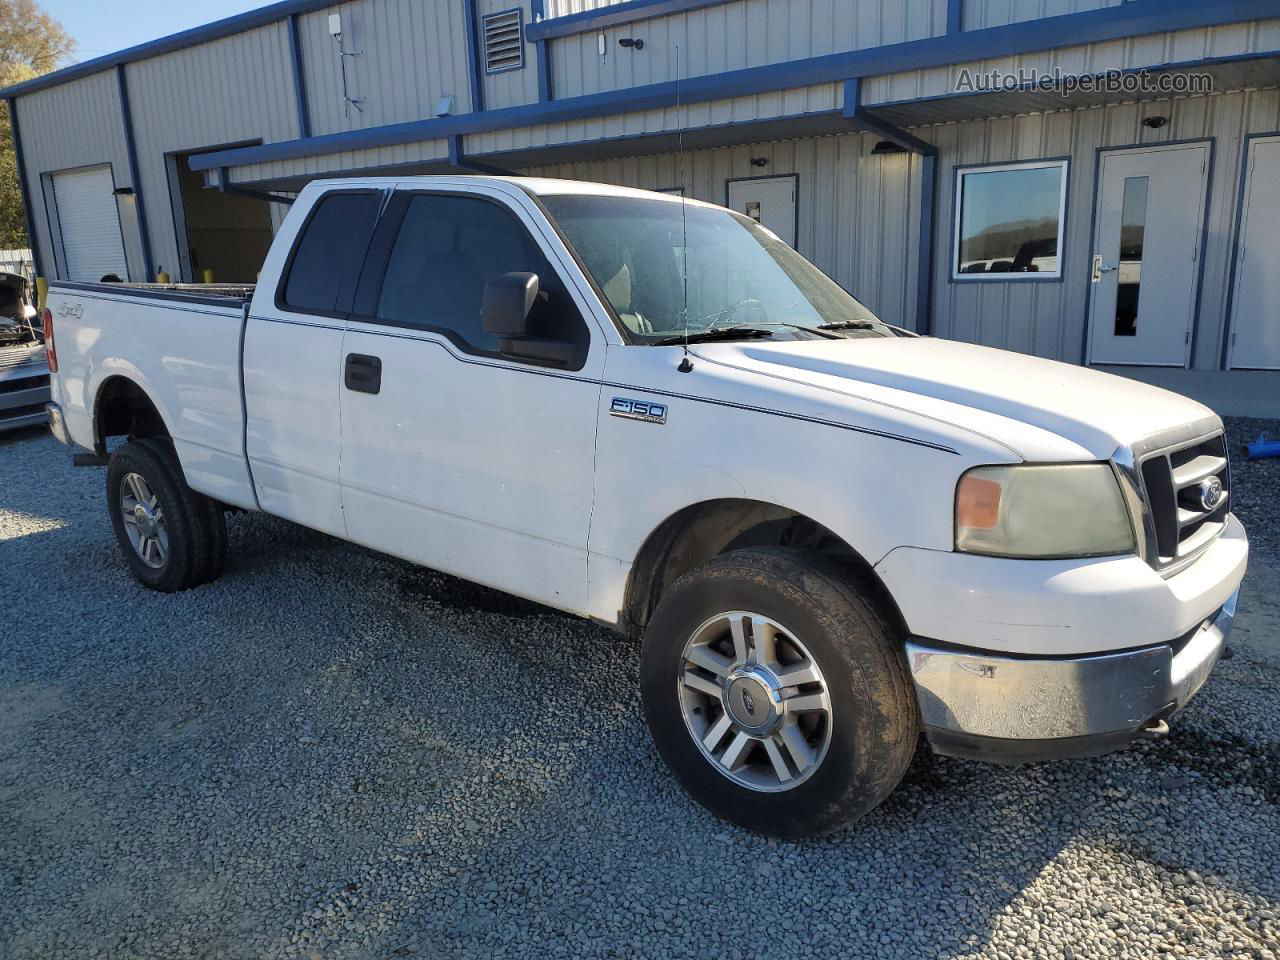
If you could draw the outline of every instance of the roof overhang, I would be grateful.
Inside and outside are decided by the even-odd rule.
[[[684,131],[668,131],[581,142],[573,142],[477,154],[467,154],[457,162],[441,159],[392,166],[358,165],[316,173],[274,175],[266,178],[245,176],[243,169],[228,168],[229,184],[292,193],[317,177],[330,178],[365,175],[402,176],[470,172],[467,163],[474,162],[511,171],[566,162],[589,161],[677,152],[681,148],[692,150],[741,145],[756,142],[857,132],[857,127],[838,110],[812,113],[695,128]],[[220,171],[208,171],[205,179],[210,186],[217,186]]]

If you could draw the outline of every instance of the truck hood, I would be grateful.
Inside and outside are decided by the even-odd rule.
[[[1056,435],[1101,460],[1110,457],[1118,447],[1165,430],[1215,416],[1209,408],[1181,395],[1120,376],[1028,355],[942,339],[924,338],[858,338],[841,341],[744,342],[700,346],[697,352],[708,359],[769,376],[808,383],[826,390],[917,413],[995,439],[1027,459],[1041,459],[1044,444],[1029,442],[1027,426]]]

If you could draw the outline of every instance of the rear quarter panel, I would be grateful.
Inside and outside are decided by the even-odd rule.
[[[243,454],[243,424],[240,371],[240,351],[243,312],[237,305],[218,306],[52,286],[48,297],[60,370],[54,377],[54,400],[61,405],[73,442],[91,450],[96,444],[95,409],[104,386],[114,377],[125,377],[143,390],[155,405],[171,436],[190,487],[229,504],[254,509],[253,489]]]

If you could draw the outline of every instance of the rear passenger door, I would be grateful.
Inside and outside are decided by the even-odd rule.
[[[343,345],[345,371],[342,404],[342,499],[349,537],[370,547],[566,610],[585,608],[587,539],[592,504],[595,427],[604,357],[604,341],[589,334],[590,315],[574,284],[564,282],[570,265],[549,259],[542,224],[520,202],[507,200],[490,186],[450,193],[401,190],[393,196],[374,239]],[[541,334],[579,344],[576,359],[558,366],[507,357],[499,351],[497,338],[481,329],[480,310],[485,281],[512,271],[537,273],[542,291],[531,315]]]
[[[246,452],[260,505],[265,511],[340,537],[345,537],[339,480],[341,445],[340,396],[344,323],[352,305],[359,273],[386,191],[338,189],[324,194],[311,210],[290,244],[287,221],[262,273],[281,277],[278,288],[256,290],[246,331],[243,355],[246,420]]]

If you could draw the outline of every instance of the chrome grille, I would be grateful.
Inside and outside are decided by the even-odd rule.
[[[1149,561],[1158,568],[1167,568],[1192,559],[1222,533],[1230,507],[1229,463],[1224,435],[1220,431],[1206,437],[1158,450],[1144,456],[1139,463],[1142,492],[1148,514]]]

